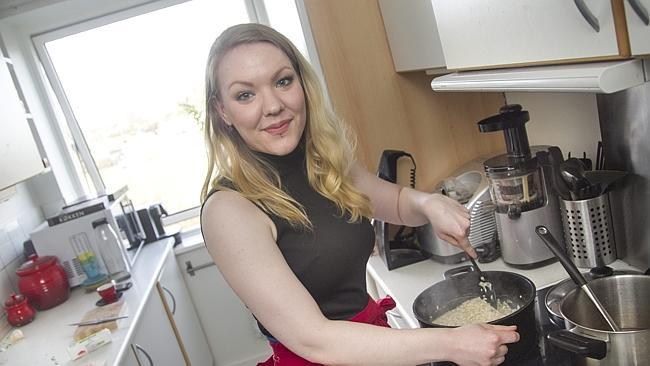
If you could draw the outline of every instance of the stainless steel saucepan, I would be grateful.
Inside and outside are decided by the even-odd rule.
[[[611,331],[608,325],[585,293],[578,288],[570,292],[561,303],[560,312],[565,321],[565,329],[550,333],[548,337],[551,343],[576,354],[577,365],[621,366],[650,365],[650,312],[647,307],[650,296],[650,277],[642,274],[632,274],[599,278],[593,280],[588,284],[620,327],[620,331]]]

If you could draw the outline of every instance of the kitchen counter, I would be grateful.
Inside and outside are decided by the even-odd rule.
[[[433,284],[443,280],[443,273],[452,268],[468,265],[464,262],[450,265],[428,260],[406,266],[389,271],[379,255],[373,255],[368,262],[367,271],[378,287],[395,300],[397,309],[401,314],[407,316],[403,318],[410,328],[418,328],[419,324],[413,314],[412,305],[415,299],[420,293]],[[538,290],[555,284],[569,276],[559,262],[534,269],[524,270],[515,268],[506,264],[500,259],[490,263],[479,263],[481,270],[488,271],[507,271],[520,274],[530,279],[535,285]],[[618,260],[608,265],[614,269],[639,270],[620,260]]]
[[[65,303],[45,311],[38,311],[33,322],[17,329],[22,331],[25,338],[13,345],[8,344],[8,336],[0,343],[5,350],[0,353],[0,365],[54,366],[59,365],[73,366],[82,365],[118,365],[129,350],[129,345],[148,297],[154,287],[165,260],[172,251],[173,239],[168,238],[143,246],[133,265],[130,281],[134,285],[122,295],[128,318],[118,321],[118,329],[112,332],[112,342],[77,360],[71,361],[66,349],[73,341],[73,335],[76,327],[66,325],[80,320],[86,312],[96,308],[95,302],[100,299],[96,292],[87,293],[79,287],[73,289],[70,297]]]

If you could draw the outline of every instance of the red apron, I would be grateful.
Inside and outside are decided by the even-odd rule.
[[[355,322],[371,324],[386,327],[390,327],[387,321],[386,311],[393,309],[396,305],[393,299],[389,296],[376,301],[369,296],[369,300],[367,305],[364,309],[349,320]],[[310,362],[293,353],[279,342],[269,342],[273,350],[273,354],[269,359],[264,362],[256,364],[258,366],[321,366],[323,365]]]

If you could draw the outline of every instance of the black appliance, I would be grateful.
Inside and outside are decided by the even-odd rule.
[[[422,251],[417,241],[417,237],[415,228],[391,224],[374,219],[373,224],[378,248],[380,256],[389,270],[401,267],[428,259],[429,255]],[[397,162],[401,157],[406,157],[410,158],[412,165],[410,183],[411,188],[415,188],[415,176],[416,166],[413,157],[407,152],[395,150],[384,150],[381,156],[378,169],[378,177],[385,180],[393,183],[397,183]]]
[[[137,211],[143,230],[145,236],[144,243],[147,244],[161,239],[165,237],[165,232],[161,220],[163,216],[167,214],[167,213],[160,203],[159,204],[151,205],[149,208],[144,208]]]
[[[125,199],[120,202],[122,213],[116,216],[116,221],[120,229],[126,237],[129,243],[128,250],[131,250],[139,248],[141,244],[145,243],[146,236],[139,216],[133,205],[132,201],[128,199]]]
[[[174,245],[181,243],[180,231],[176,231],[173,233],[166,233],[162,222],[162,218],[167,215],[167,212],[161,204],[157,203],[149,206],[148,208],[144,208],[137,211],[138,216],[143,230],[144,237],[143,244],[151,243],[165,238],[172,237],[175,239]]]

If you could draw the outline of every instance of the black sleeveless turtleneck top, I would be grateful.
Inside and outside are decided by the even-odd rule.
[[[341,216],[335,203],[321,195],[309,185],[306,173],[304,149],[299,145],[291,154],[280,156],[261,153],[255,153],[275,167],[280,175],[283,190],[302,205],[313,226],[312,230],[299,228],[295,229],[284,219],[273,215],[269,215],[277,230],[277,244],[290,268],[315,300],[323,313],[328,319],[339,320],[348,319],[364,309],[368,301],[365,273],[366,265],[374,245],[374,231],[368,219],[352,223],[348,223],[349,214]],[[258,323],[261,331],[268,336],[272,336],[262,325]]]

